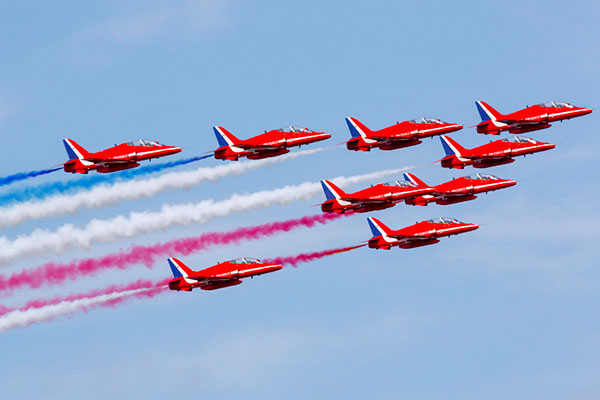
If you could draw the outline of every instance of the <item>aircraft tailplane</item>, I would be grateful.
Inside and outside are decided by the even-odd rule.
[[[169,265],[171,268],[174,278],[178,278],[183,277],[184,279],[188,277],[193,271],[179,260],[175,258],[168,258]]]
[[[367,219],[372,232],[374,237],[382,235],[383,237],[388,236],[388,235],[391,231],[389,228],[376,218],[372,217],[368,217]]]
[[[347,194],[346,193],[334,184],[331,182],[327,180],[321,180],[321,184],[327,200],[339,199],[345,196]]]
[[[89,157],[89,152],[86,150],[72,139],[62,139],[69,158],[70,160],[77,159],[83,160]]]
[[[441,136],[440,139],[442,143],[446,156],[450,156],[455,155],[460,157],[468,151],[457,142],[448,136]]]
[[[476,101],[476,106],[483,122],[490,120],[495,121],[501,118],[502,114],[497,111],[488,104],[482,101]]]
[[[405,181],[407,181],[417,185],[418,186],[428,186],[426,183],[413,174],[409,173],[405,173],[403,174]]]
[[[214,126],[213,130],[220,146],[234,146],[240,143],[240,140],[224,128],[219,126]]]
[[[346,120],[348,126],[352,137],[360,137],[364,138],[368,137],[371,132],[372,131],[355,118],[347,117]]]

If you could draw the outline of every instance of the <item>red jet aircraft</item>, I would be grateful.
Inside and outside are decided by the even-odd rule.
[[[446,155],[441,161],[441,166],[445,168],[463,169],[466,165],[471,165],[476,168],[485,168],[514,162],[514,157],[526,155],[542,151],[553,149],[556,145],[549,143],[540,142],[530,138],[526,138],[514,137],[510,139],[503,139],[494,141],[471,149],[467,149],[463,147],[454,140],[447,136],[442,136],[441,139]]]
[[[91,170],[95,170],[101,173],[108,173],[137,167],[140,165],[139,161],[153,159],[181,152],[182,148],[163,145],[155,141],[141,140],[125,143],[91,154],[73,140],[69,139],[64,139],[63,141],[70,160],[63,164],[65,172],[86,174]]]
[[[340,214],[351,210],[355,212],[366,212],[384,209],[392,207],[397,203],[403,200],[407,201],[412,198],[433,193],[434,189],[426,185],[420,185],[412,182],[404,181],[397,181],[378,184],[362,190],[352,193],[346,193],[331,182],[323,179],[321,182],[327,200],[320,205],[323,212],[335,213]]]
[[[249,159],[259,159],[277,156],[288,153],[290,147],[305,145],[311,143],[328,139],[332,136],[328,133],[316,132],[306,128],[291,126],[269,131],[245,140],[240,140],[224,128],[216,125],[213,129],[220,147],[214,151],[214,158],[222,160],[231,160],[236,161],[241,157],[246,157]]]
[[[477,126],[477,132],[484,134],[492,134],[497,135],[501,132],[507,130],[511,133],[516,134],[549,128],[551,126],[550,122],[560,121],[592,113],[592,109],[580,107],[576,107],[568,103],[556,101],[552,101],[528,107],[524,109],[505,115],[501,114],[486,103],[482,101],[477,101],[476,105],[482,120]]]
[[[476,194],[497,190],[516,185],[516,181],[504,179],[491,175],[477,173],[475,175],[460,177],[433,187],[434,193],[424,195],[404,200],[406,204],[412,205],[427,206],[429,203],[434,202],[439,205],[447,205],[472,200],[477,198]],[[406,172],[404,175],[405,180],[421,187],[427,187],[425,183],[414,175]]]
[[[478,229],[478,225],[461,222],[455,219],[441,217],[420,222],[410,226],[397,230],[391,230],[377,219],[369,216],[368,222],[374,236],[368,242],[369,248],[382,249],[388,250],[394,246],[406,249],[419,247],[438,243],[440,237],[449,236],[458,234]]]
[[[420,139],[453,132],[462,129],[462,125],[444,122],[438,119],[423,117],[401,122],[381,130],[373,131],[368,128],[355,118],[347,117],[346,121],[350,131],[352,138],[346,142],[347,150],[362,151],[370,151],[371,148],[379,148],[382,150],[390,150],[417,145],[422,142]]]
[[[195,288],[199,288],[203,290],[212,290],[237,285],[242,283],[241,278],[257,276],[263,274],[273,272],[282,269],[282,265],[265,263],[257,259],[245,257],[221,263],[199,271],[193,271],[176,258],[169,258],[168,261],[175,278],[168,283],[171,290],[184,291],[191,291]]]

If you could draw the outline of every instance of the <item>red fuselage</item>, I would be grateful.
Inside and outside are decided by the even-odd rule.
[[[125,143],[94,153],[84,153],[82,158],[73,158],[64,164],[64,172],[87,174],[91,169],[101,173],[108,173],[133,168],[139,166],[140,161],[163,157],[181,152],[182,149],[178,147],[162,145],[155,145],[145,146]]]
[[[212,290],[237,285],[242,283],[241,279],[260,275],[276,271],[282,269],[282,265],[276,264],[265,263],[255,260],[257,262],[245,262],[232,260],[215,265],[199,271],[193,271],[189,270],[183,273],[183,276],[176,277],[169,282],[169,287],[171,290],[184,291],[190,291],[195,288],[199,288],[203,290]],[[181,265],[180,261],[173,259]]]
[[[357,151],[369,151],[373,148],[378,148],[382,150],[393,150],[416,145],[422,143],[421,139],[449,133],[462,129],[463,125],[452,123],[448,123],[434,119],[421,118],[416,120],[404,121],[380,130],[371,130],[354,118],[347,118],[347,122],[353,137],[346,142],[347,149]]]
[[[441,160],[441,166],[445,168],[462,169],[466,166],[471,165],[476,168],[484,168],[511,163],[514,161],[514,157],[522,156],[552,149],[556,146],[554,144],[537,141],[529,138],[524,139],[516,138],[513,140],[505,139],[493,141],[489,143],[470,149],[461,148],[460,151],[448,155]],[[448,139],[442,138],[448,143]]]
[[[321,204],[321,208],[323,212],[343,214],[348,211],[352,211],[361,213],[393,207],[396,203],[413,198],[433,193],[434,189],[429,187],[424,187],[412,185],[403,182],[399,182],[395,184],[378,184],[362,190],[352,193],[342,193],[339,198],[334,198],[326,201]]]
[[[497,190],[516,185],[516,181],[505,179],[501,179],[494,176],[482,176],[481,178],[476,175],[457,178],[433,187],[433,193],[406,200],[406,204],[425,206],[434,201],[437,205],[447,205],[472,200],[477,198],[476,194]]]
[[[368,242],[369,248],[390,250],[389,249],[395,246],[405,249],[420,247],[427,245],[438,243],[441,237],[456,235],[478,229],[478,225],[460,222],[450,219],[435,219],[435,220],[422,221],[410,226],[397,230],[389,230],[373,237]],[[381,226],[381,222],[373,218]],[[439,222],[433,222],[437,220],[441,221]],[[440,222],[445,220],[449,222]]]
[[[305,129],[296,131],[287,131],[281,130],[272,130],[245,140],[239,140],[231,135],[230,143],[219,143],[223,145],[214,151],[214,155],[215,159],[226,160],[237,160],[244,157],[251,159],[259,159],[271,157],[289,153],[289,148],[305,145],[324,140],[329,139],[332,135],[322,132],[316,132]]]
[[[490,110],[496,114],[490,119],[482,122],[477,125],[477,132],[483,134],[493,134],[497,135],[501,132],[506,131],[513,134],[519,134],[549,128],[552,122],[565,120],[586,115],[592,113],[592,109],[581,107],[576,107],[567,103],[557,102],[550,102],[532,106],[509,114],[500,114],[492,109]],[[478,102],[487,109],[492,108],[484,102]]]

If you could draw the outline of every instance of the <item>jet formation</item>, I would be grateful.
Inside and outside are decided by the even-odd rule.
[[[516,136],[497,140],[472,148],[465,148],[447,134],[464,129],[462,124],[445,122],[436,118],[422,117],[404,121],[378,130],[372,130],[355,118],[347,116],[346,121],[351,138],[344,143],[348,150],[367,152],[373,149],[388,151],[418,145],[423,139],[439,136],[446,155],[439,162],[442,168],[463,169],[468,166],[487,168],[514,162],[514,158],[556,148],[554,144]],[[387,209],[401,202],[411,206],[448,205],[474,200],[480,194],[515,186],[517,181],[480,173],[459,177],[432,187],[412,173],[405,173],[402,179],[373,185],[354,192],[346,192],[329,180],[320,180],[326,199],[320,206],[323,213],[363,213]],[[247,139],[239,139],[220,125],[213,128],[219,147],[211,152],[215,159],[234,161],[244,158],[253,160],[279,156],[290,152],[291,148],[310,144],[331,138],[331,134],[294,126],[271,130]],[[63,140],[69,159],[63,166],[65,172],[84,174],[94,170],[103,174],[138,167],[141,161],[172,155],[181,151],[181,147],[167,146],[155,141],[139,140],[121,144],[95,153],[89,152],[72,139]],[[476,101],[476,107],[482,120],[476,127],[477,133],[496,135],[505,132],[517,134],[546,129],[554,122],[578,117],[592,113],[592,109],[574,106],[567,102],[552,101],[535,105],[507,114],[502,114],[483,101]],[[281,270],[283,266],[247,257],[237,258],[195,271],[171,256],[168,260],[173,276],[168,285],[174,291],[213,290],[241,284],[243,279]],[[408,249],[439,243],[440,238],[465,233],[480,228],[475,224],[462,222],[454,218],[440,217],[427,220],[396,230],[391,229],[376,218],[370,216],[367,220],[373,235],[367,242],[369,248],[389,250],[393,247]]]

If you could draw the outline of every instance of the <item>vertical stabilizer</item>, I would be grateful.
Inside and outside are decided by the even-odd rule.
[[[476,106],[483,122],[488,121],[490,120],[495,121],[501,117],[502,115],[488,104],[482,101],[476,101]]]
[[[234,146],[240,143],[240,140],[224,128],[219,126],[214,126],[213,130],[220,146]]]
[[[368,217],[370,218],[367,218],[369,225],[374,237],[378,236],[382,236],[387,237],[388,235],[391,231],[389,228],[376,218],[372,217]]]
[[[347,117],[346,120],[348,126],[352,137],[358,137],[367,138],[372,131],[355,118]]]

